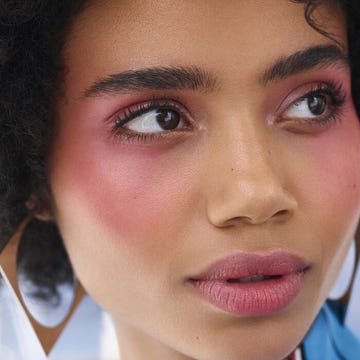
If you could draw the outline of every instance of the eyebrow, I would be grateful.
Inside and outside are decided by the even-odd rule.
[[[260,82],[265,86],[270,82],[276,81],[307,71],[314,69],[323,69],[337,64],[345,67],[349,67],[349,58],[338,46],[332,45],[317,45],[299,51],[287,57],[282,57],[277,60],[267,69],[265,71],[260,78]]]
[[[176,90],[192,90],[213,91],[218,87],[219,81],[216,76],[212,73],[196,66],[183,67],[163,66],[159,66],[121,72],[109,75],[98,80],[83,92],[83,97],[94,97],[108,94],[123,93],[145,90],[163,90],[167,89]],[[337,63],[345,66],[349,66],[349,60],[346,54],[338,47],[334,45],[318,45],[301,50],[289,56],[285,56],[278,59],[263,72],[259,79],[261,84],[265,86],[270,82],[280,80],[305,71],[317,68],[325,68],[333,65]]]
[[[84,96],[89,97],[110,93],[137,91],[146,89],[157,90],[171,89],[176,90],[198,90],[209,91],[214,90],[217,84],[216,78],[213,74],[195,66],[183,67],[153,67],[136,70],[130,70],[110,75],[96,82],[84,92]]]

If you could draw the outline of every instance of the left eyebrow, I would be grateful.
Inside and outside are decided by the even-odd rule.
[[[171,67],[173,66],[164,67],[160,66],[134,70],[130,70],[110,75],[98,80],[83,92],[83,97],[90,97],[118,93],[124,93],[134,91],[139,91],[147,89],[154,90],[161,90],[168,89],[179,90],[188,89],[193,90],[214,91],[217,85],[217,80],[214,74],[195,66],[183,67]]]
[[[349,67],[349,58],[338,46],[332,45],[319,45],[315,46],[312,46],[299,51],[287,57],[281,57],[273,64],[263,72],[260,78],[260,83],[265,86],[270,82],[272,82],[286,78],[299,73],[315,69],[327,68],[336,64],[346,67]]]

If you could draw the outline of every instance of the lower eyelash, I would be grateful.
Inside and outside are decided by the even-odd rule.
[[[123,116],[117,115],[111,132],[116,136],[119,136],[130,142],[139,142],[144,143],[153,141],[165,137],[166,131],[155,133],[140,133],[129,131],[121,131],[126,123],[152,110],[162,108],[172,109],[182,114],[184,113],[174,100],[166,98],[164,99],[158,99],[154,96],[149,103],[143,104],[143,103],[134,105],[129,107],[123,111]],[[319,83],[310,91],[299,99],[297,101],[305,99],[311,96],[328,95],[331,99],[331,104],[332,110],[330,114],[322,118],[317,118],[313,121],[305,120],[307,125],[329,127],[332,123],[336,123],[341,117],[343,105],[345,104],[347,96],[346,92],[343,89],[342,83],[337,83],[333,81],[326,83]]]
[[[132,142],[137,142],[144,143],[154,141],[163,138],[167,137],[171,131],[166,131],[154,133],[139,133],[134,131],[128,130],[124,130],[124,125],[137,117],[142,115],[151,111],[151,110],[164,108],[173,110],[177,112],[185,119],[189,116],[186,113],[187,109],[183,110],[178,102],[171,99],[166,98],[158,99],[155,97],[153,97],[150,102],[132,105],[122,111],[122,115],[115,116],[114,124],[113,125],[111,131],[114,136],[123,138],[127,141]],[[187,121],[188,123],[191,121]]]
[[[336,123],[340,119],[343,112],[343,108],[345,103],[347,99],[347,95],[343,88],[342,83],[329,82],[324,89],[320,87],[317,91],[324,94],[330,96],[332,102],[330,106],[331,107],[331,111],[329,115],[323,119],[323,124],[328,125],[331,123]]]
[[[300,98],[298,101],[304,100],[312,96],[316,97],[317,96],[325,95],[329,96],[331,100],[331,104],[329,104],[330,112],[325,116],[321,116],[314,118],[299,120],[301,122],[306,126],[315,127],[317,128],[322,127],[325,129],[332,125],[337,123],[341,118],[343,111],[343,107],[346,102],[347,96],[346,92],[343,89],[342,83],[329,82],[325,84],[321,83],[317,84],[315,88],[310,91]]]
[[[338,106],[334,107],[331,113],[325,117],[319,120],[310,121],[310,125],[317,126],[317,127],[321,126],[325,128],[327,128],[331,126],[331,125],[335,125],[341,118],[342,112],[343,114],[342,107],[343,106]]]
[[[160,133],[153,133],[155,134],[149,133],[140,133],[132,132],[134,133],[128,132],[117,132],[116,131],[115,136],[120,136],[126,140],[127,141],[131,142],[135,142],[146,143],[146,142],[156,140],[160,138],[164,137],[164,135]]]
[[[186,106],[175,100],[167,98],[163,98],[159,99],[154,97],[149,101],[129,106],[124,110],[120,111],[114,116],[111,119],[112,124],[111,133],[115,138],[120,138],[128,142],[133,142],[144,143],[158,140],[162,138],[169,138],[175,131],[166,130],[152,133],[142,132],[138,132],[127,129],[124,125],[138,117],[153,110],[163,109],[176,111],[182,117],[183,121],[186,125],[182,130],[188,130],[192,128],[192,121],[188,119],[192,116],[186,107]]]

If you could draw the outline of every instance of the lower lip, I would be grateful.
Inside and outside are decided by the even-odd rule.
[[[268,315],[282,311],[292,303],[300,292],[304,278],[304,271],[289,274],[276,278],[257,282],[241,283],[230,283],[225,280],[191,280],[190,283],[200,297],[215,306],[227,312],[241,316],[248,317],[261,316]]]

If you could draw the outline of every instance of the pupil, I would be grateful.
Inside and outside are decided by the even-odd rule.
[[[175,129],[178,125],[180,121],[180,115],[176,112],[172,110],[164,109],[162,110],[158,110],[156,115],[156,119],[160,127],[165,130],[171,130]]]
[[[327,107],[327,101],[325,96],[321,96],[317,95],[319,96],[312,96],[308,98],[308,106],[313,115],[317,115],[315,116],[321,115],[326,111]]]

